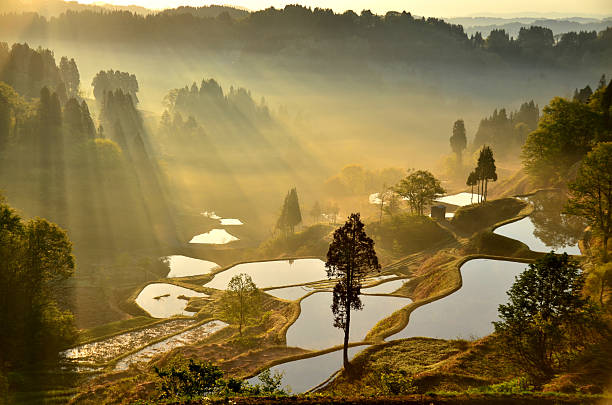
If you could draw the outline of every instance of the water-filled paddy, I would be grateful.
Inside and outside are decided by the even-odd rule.
[[[171,334],[176,333],[192,325],[196,320],[184,319],[177,319],[155,325],[135,331],[122,334],[99,341],[77,346],[61,353],[61,357],[77,362],[100,363],[107,362],[137,347],[146,345],[155,340]]]
[[[469,205],[478,201],[478,196],[479,195],[465,192],[455,194],[446,196],[437,199],[434,201],[452,205],[459,206],[464,206]]]
[[[214,229],[206,233],[194,236],[189,243],[206,244],[226,244],[240,239],[232,235],[224,229]]]
[[[228,226],[236,226],[243,225],[243,223],[240,219],[232,218],[221,218],[220,221],[221,225]]]
[[[132,364],[142,362],[148,362],[155,356],[173,349],[177,347],[193,344],[218,331],[229,325],[224,322],[216,320],[201,325],[144,348],[118,361],[115,367],[118,370],[125,370]]]
[[[394,292],[403,286],[404,282],[408,282],[408,278],[404,280],[396,280],[383,283],[373,287],[366,288],[362,288],[361,291],[362,293],[373,294],[390,294]]]
[[[340,350],[314,357],[292,361],[274,366],[270,368],[272,373],[277,372],[283,373],[282,386],[290,388],[292,393],[302,393],[311,389],[318,385],[330,377],[334,373],[343,367],[343,352]],[[356,346],[348,349],[349,360],[351,359],[367,346]],[[252,384],[261,383],[257,376],[247,380]]]
[[[167,276],[168,278],[192,276],[206,274],[212,270],[221,266],[216,263],[180,255],[167,256],[170,271]]]
[[[205,287],[214,288],[221,290],[226,289],[228,284],[232,277],[238,274],[243,273],[249,274],[258,288],[278,287],[288,285],[294,285],[327,279],[327,275],[324,262],[318,259],[299,259],[297,260],[287,260],[246,263],[237,265],[217,274]]]
[[[333,315],[331,311],[332,293],[328,292],[317,292],[301,301],[301,312],[299,318],[289,328],[286,335],[287,346],[301,347],[307,349],[323,349],[342,344],[344,336],[343,331],[333,326]],[[377,296],[362,296],[361,300],[363,304],[363,309],[359,311],[351,311],[350,342],[357,342],[362,341],[375,324],[379,321],[412,302],[409,298]]]
[[[135,301],[142,308],[155,318],[165,318],[177,315],[193,316],[194,312],[185,311],[188,301],[178,297],[206,297],[209,295],[175,285],[163,283],[154,283],[146,286],[139,294]]]
[[[558,243],[552,242],[545,243],[537,234],[536,228],[531,218],[530,217],[526,217],[521,220],[504,225],[494,230],[494,233],[514,239],[518,240],[526,244],[532,251],[541,252],[548,252],[553,250],[557,253],[563,253],[563,252],[574,255],[580,255],[581,253],[577,243],[567,246],[562,242]]]
[[[310,292],[314,290],[308,287],[300,286],[290,287],[270,290],[265,290],[266,293],[275,297],[283,299],[292,301],[297,300],[308,294]]]
[[[513,284],[516,277],[529,265],[522,263],[483,259],[475,259],[467,262],[460,268],[463,282],[461,289],[444,298],[422,306],[412,311],[408,324],[404,330],[386,339],[388,341],[403,338],[420,336],[446,339],[480,337],[490,334],[493,330],[492,322],[498,320],[497,311],[499,305],[507,302],[506,292]]]

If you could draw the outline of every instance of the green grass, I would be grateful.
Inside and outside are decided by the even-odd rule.
[[[526,202],[513,198],[504,198],[498,200],[488,201],[483,204],[472,205],[459,208],[452,219],[451,223],[459,233],[465,236],[469,236],[478,231],[483,230],[500,222],[518,216],[522,210],[529,206]]]

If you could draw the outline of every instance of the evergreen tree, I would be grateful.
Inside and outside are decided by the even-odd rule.
[[[345,369],[349,367],[348,350],[351,310],[361,310],[363,305],[359,297],[363,278],[369,273],[380,269],[374,246],[373,240],[366,235],[359,213],[352,213],[345,224],[334,232],[333,239],[327,254],[326,266],[328,278],[337,278],[338,282],[334,287],[333,293],[332,312],[334,316],[334,326],[344,331],[343,360]]]
[[[481,184],[480,189],[482,197],[481,201],[484,202],[487,200],[488,184],[489,180],[493,181],[497,181],[497,177],[495,161],[492,150],[489,146],[485,146],[481,149],[478,161],[478,165],[476,169],[477,177]]]
[[[453,128],[453,134],[450,138],[450,142],[451,148],[457,157],[457,162],[459,167],[463,166],[462,165],[462,152],[466,149],[467,143],[466,132],[464,122],[461,118],[454,123]]]
[[[302,222],[302,218],[296,188],[292,188],[286,195],[276,227],[282,231],[294,233],[295,227]]]
[[[476,172],[475,170],[471,172],[470,173],[465,184],[471,187],[471,201],[473,204],[473,192],[474,186],[478,184],[478,177]]]

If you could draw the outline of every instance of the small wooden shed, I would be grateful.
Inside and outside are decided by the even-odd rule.
[[[446,206],[442,205],[433,205],[435,206],[431,206],[431,217],[432,219],[441,220],[445,220],[446,210]]]

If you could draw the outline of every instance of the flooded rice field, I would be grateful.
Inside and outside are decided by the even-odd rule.
[[[167,276],[168,278],[183,277],[207,274],[212,270],[220,267],[218,264],[210,261],[202,260],[180,255],[167,256],[168,263],[170,270],[169,274]]]
[[[146,286],[139,294],[135,300],[137,304],[154,318],[168,318],[177,315],[193,316],[195,313],[184,310],[188,303],[188,299],[192,297],[208,297],[207,294],[202,293],[182,287],[171,284],[163,283],[154,283]]]
[[[297,260],[284,260],[276,261],[256,262],[240,264],[216,274],[214,278],[203,286],[221,290],[225,290],[232,277],[238,274],[245,273],[249,275],[258,288],[262,288],[277,287],[307,283],[327,279],[327,273],[325,269],[325,263],[318,259],[299,259]]]
[[[149,361],[155,356],[169,351],[175,348],[195,343],[228,326],[225,322],[216,320],[195,327],[191,329],[154,344],[148,346],[136,352],[125,357],[118,361],[115,367],[118,370],[125,370],[132,364]]]
[[[195,324],[196,320],[184,319],[177,319],[168,321],[138,330],[126,333],[98,341],[77,346],[61,353],[62,358],[75,362],[98,363],[105,363],[135,348],[146,345],[153,341],[168,335],[174,334],[186,328]]]

